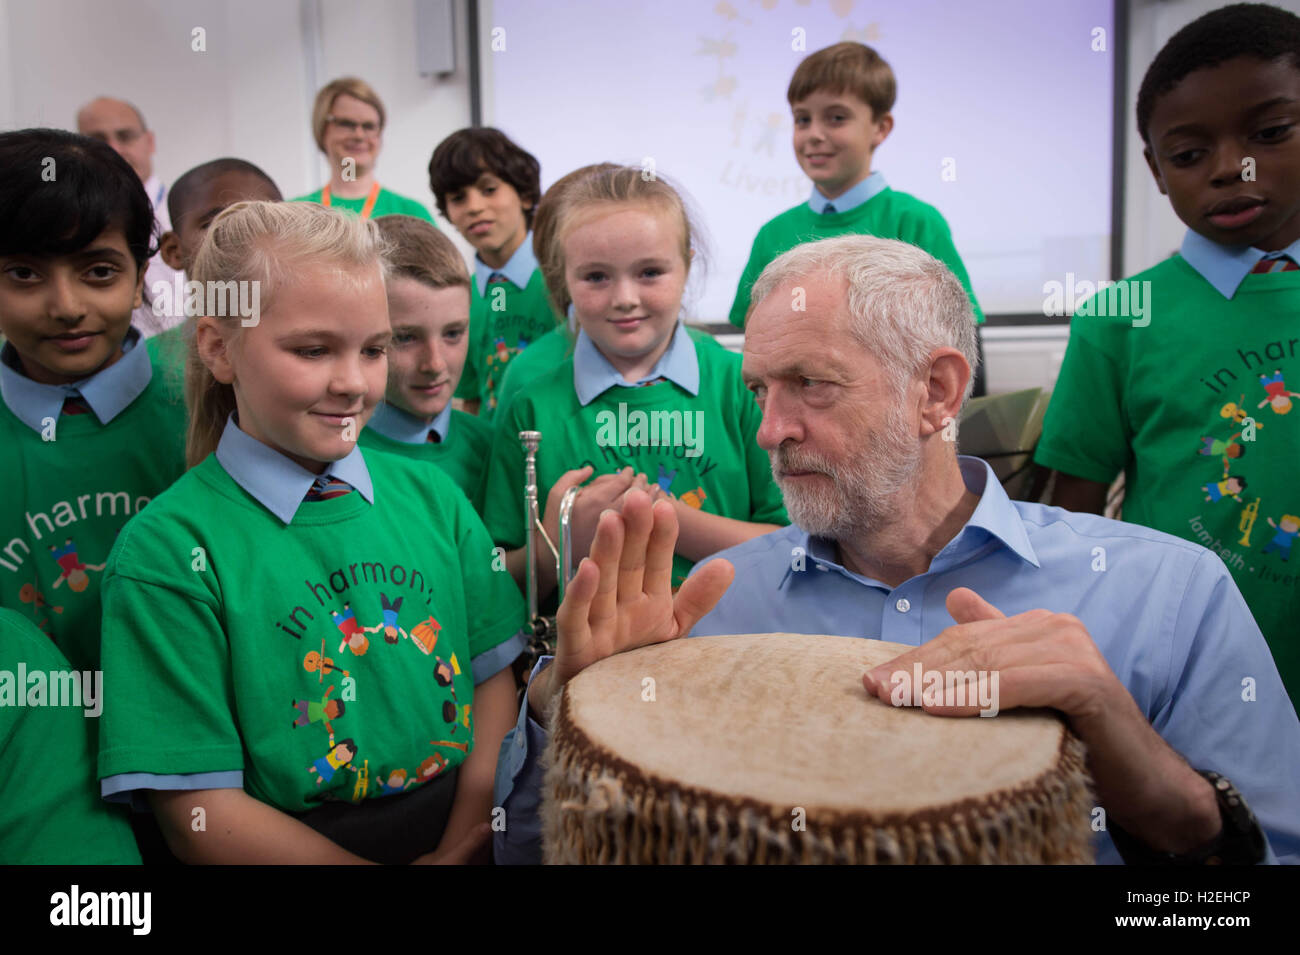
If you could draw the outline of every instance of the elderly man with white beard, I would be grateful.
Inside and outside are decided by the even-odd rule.
[[[1260,631],[1221,560],[1200,546],[1142,527],[1009,499],[984,461],[956,454],[954,423],[968,394],[976,353],[969,299],[951,271],[923,251],[898,241],[848,235],[799,246],[772,262],[754,285],[744,348],[744,376],[764,414],[757,441],[767,450],[793,524],[701,561],[674,601],[661,577],[671,552],[671,509],[631,493],[620,514],[603,514],[591,557],[580,567],[559,614],[560,645],[554,666],[538,662],[517,725],[501,747],[496,795],[510,822],[495,838],[498,862],[538,860],[536,812],[543,713],[562,684],[585,666],[614,652],[682,636],[787,631],[796,654],[800,632],[888,640],[917,648],[863,675],[864,692],[891,701],[891,673],[977,671],[999,674],[999,708],[1046,707],[1060,711],[1083,741],[1107,828],[1096,835],[1098,862],[1300,862],[1300,726]],[[926,704],[940,718],[970,717],[979,710]]]

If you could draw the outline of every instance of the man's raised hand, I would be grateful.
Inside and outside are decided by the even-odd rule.
[[[588,666],[612,654],[685,636],[716,604],[734,577],[734,567],[725,560],[714,560],[684,583],[675,596],[672,591],[672,564],[678,528],[672,505],[664,500],[651,506],[649,495],[636,489],[625,496],[621,513],[606,511],[600,515],[590,555],[580,563],[557,614],[558,645],[555,663],[531,682],[528,695],[534,713],[543,717],[551,697],[564,683]]]

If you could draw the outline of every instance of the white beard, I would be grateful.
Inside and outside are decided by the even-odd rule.
[[[781,489],[789,516],[793,522],[810,534],[835,540],[849,539],[887,525],[896,512],[895,499],[901,490],[910,485],[921,468],[921,446],[918,438],[910,433],[901,406],[895,405],[883,428],[868,433],[866,445],[844,466],[838,468],[820,456],[782,445],[769,454],[774,477]],[[806,479],[783,481],[779,473],[794,470],[820,471],[831,484],[827,488],[825,478],[815,487]]]

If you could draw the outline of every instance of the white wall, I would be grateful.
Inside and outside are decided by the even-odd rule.
[[[77,108],[97,95],[121,97],[141,108],[157,139],[155,170],[167,182],[201,162],[229,154],[262,166],[288,197],[308,192],[326,181],[326,167],[310,135],[310,110],[316,88],[336,76],[355,73],[372,84],[384,100],[390,117],[377,172],[382,184],[433,207],[426,170],[434,145],[447,134],[469,123],[469,86],[465,0],[455,0],[458,69],[447,77],[421,77],[416,70],[414,0],[367,3],[356,0],[39,0],[0,0],[0,129],[47,125],[74,129]],[[200,26],[206,31],[206,51],[192,50],[192,30]],[[470,248],[447,226],[464,251]]]

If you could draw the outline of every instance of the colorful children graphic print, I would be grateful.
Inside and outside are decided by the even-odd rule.
[[[75,542],[69,537],[63,545],[49,545],[50,553],[61,569],[62,573],[54,582],[53,587],[57,589],[66,580],[70,589],[75,592],[85,591],[89,584],[88,570],[102,571],[107,564],[87,565],[80,560]]]
[[[351,651],[355,661],[347,671],[326,655],[327,637],[322,636],[319,650],[310,650],[301,658],[300,678],[310,680],[305,691],[292,698],[290,728],[294,733],[312,733],[320,726],[325,753],[306,767],[322,799],[346,799],[355,803],[367,798],[396,795],[438,777],[451,763],[443,749],[468,754],[472,744],[472,704],[459,702],[455,681],[465,675],[456,653],[450,651],[445,659],[435,654],[443,628],[426,606],[421,608],[424,618],[407,630],[401,619],[404,610],[411,609],[407,596],[380,592],[375,617],[359,598],[356,607],[350,600],[328,614],[334,628],[341,637],[338,653]],[[411,651],[400,649],[409,643],[425,657],[433,656],[432,691],[446,697],[436,709],[440,719],[428,744],[436,749],[422,760],[414,772],[381,763],[372,776],[370,765],[377,754],[365,751],[363,732],[356,720],[358,694],[363,694],[376,666],[391,665],[390,654],[407,655]],[[373,650],[365,634],[383,633],[383,641]],[[335,742],[339,720],[351,734]],[[327,673],[332,681],[321,691]],[[365,626],[363,616],[376,622]]]
[[[1200,485],[1204,502],[1217,509],[1226,501],[1240,506],[1235,526],[1240,536],[1234,541],[1238,548],[1258,548],[1258,556],[1273,555],[1283,563],[1287,562],[1300,528],[1300,518],[1293,512],[1300,501],[1300,484],[1293,497],[1279,503],[1288,510],[1278,511],[1275,502],[1265,502],[1262,495],[1249,500],[1250,472],[1272,477],[1270,469],[1278,466],[1273,453],[1285,454],[1287,449],[1273,446],[1296,442],[1294,427],[1288,419],[1267,424],[1255,419],[1252,413],[1266,407],[1276,416],[1288,415],[1293,407],[1292,399],[1300,396],[1286,387],[1284,369],[1276,368],[1271,372],[1256,375],[1265,395],[1252,410],[1245,394],[1218,407],[1207,433],[1200,436],[1197,458],[1217,459],[1221,467],[1221,477]],[[1255,574],[1260,572],[1240,555],[1220,548],[1220,554],[1231,569]],[[1261,534],[1256,526],[1262,508],[1265,521],[1272,533]],[[1202,516],[1198,515],[1190,521],[1194,531],[1202,526]],[[1221,538],[1215,542],[1216,549],[1230,542]],[[1225,433],[1223,422],[1228,422],[1229,433]]]

